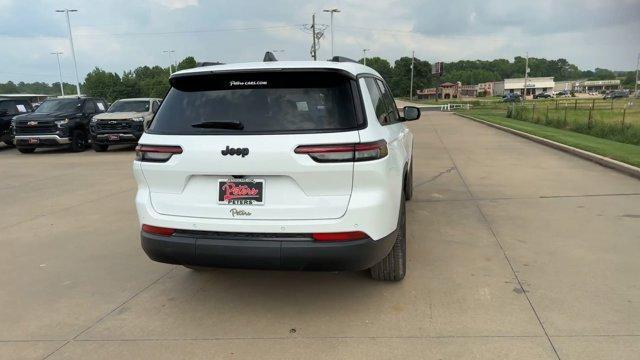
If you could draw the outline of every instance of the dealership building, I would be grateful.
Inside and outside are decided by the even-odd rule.
[[[503,95],[507,93],[519,93],[524,96],[526,88],[526,95],[533,95],[544,92],[549,92],[553,91],[555,85],[553,77],[531,77],[526,80],[526,86],[525,83],[525,78],[504,79],[503,83],[494,87],[494,95]]]

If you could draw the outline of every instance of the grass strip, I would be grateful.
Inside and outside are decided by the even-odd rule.
[[[583,134],[519,120],[512,119],[496,115],[491,115],[477,111],[470,110],[466,111],[458,111],[459,113],[476,117],[476,118],[530,134],[580,149],[623,162],[640,168],[640,146],[622,143]]]

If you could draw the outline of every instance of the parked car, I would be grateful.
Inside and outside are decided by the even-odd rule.
[[[11,126],[13,118],[18,115],[29,113],[33,111],[31,104],[27,100],[19,99],[0,98],[0,140],[9,146],[13,146],[13,133]]]
[[[521,101],[521,94],[519,93],[505,93],[507,94],[503,95],[502,100],[504,102],[517,102]]]
[[[562,91],[557,92],[555,96],[557,98],[562,98],[571,97],[571,95],[570,91],[566,90],[562,90]]]
[[[65,146],[76,152],[85,150],[89,140],[89,124],[92,117],[107,110],[107,103],[103,99],[88,97],[60,97],[58,98],[45,100],[33,113],[16,116],[13,121],[14,125],[15,144],[21,153],[33,153],[37,148],[46,147],[58,147]]]
[[[628,98],[629,96],[629,92],[625,90],[616,90],[606,93],[603,97],[603,99],[609,99]]]
[[[299,270],[369,270],[374,279],[397,281],[405,277],[406,269],[405,201],[412,197],[413,135],[404,122],[419,119],[420,109],[406,106],[401,117],[388,86],[374,69],[340,58],[335,61],[268,62],[201,67],[174,73],[170,79],[171,88],[150,126],[140,139],[133,168],[138,187],[136,203],[141,229],[142,248],[152,260],[195,268],[199,266],[289,269]]]
[[[550,94],[546,92],[542,92],[540,93],[534,94],[533,97],[535,99],[546,99],[554,97]]]
[[[137,144],[138,140],[160,106],[161,99],[155,98],[134,98],[132,99],[122,99],[113,103],[106,112],[94,116],[91,121],[90,128],[93,147],[95,151],[106,151],[110,145],[121,144]]]

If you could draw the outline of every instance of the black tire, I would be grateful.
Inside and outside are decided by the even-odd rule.
[[[404,192],[405,196],[405,200],[408,201],[412,199],[413,193],[413,163],[412,158],[410,164],[410,165],[407,173],[405,177]]]
[[[20,153],[27,154],[34,153],[36,149],[37,148],[29,147],[19,147],[17,148]]]
[[[384,281],[400,281],[405,277],[406,271],[406,225],[405,202],[404,196],[402,196],[401,201],[396,240],[389,254],[378,263],[370,268],[371,277],[375,280]]]
[[[3,141],[5,145],[7,145],[9,147],[13,148],[15,146],[12,141],[8,140],[4,140],[6,141]]]
[[[109,145],[105,144],[93,144],[92,146],[94,151],[99,152],[104,152],[108,150]]]
[[[71,151],[74,152],[81,152],[85,150],[86,150],[87,144],[87,139],[88,139],[87,135],[84,131],[80,130],[76,130],[72,132],[71,143]]]

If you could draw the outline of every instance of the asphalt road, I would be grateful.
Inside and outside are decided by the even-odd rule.
[[[310,273],[219,269],[202,273],[149,261],[139,246],[137,221],[133,201],[135,186],[131,173],[131,149],[97,153],[89,150],[81,155],[52,150],[25,156],[12,149],[0,150],[0,359],[15,359],[214,358],[237,359],[363,359],[386,358],[429,359],[638,359],[640,346],[640,181],[619,173],[480,124],[448,114],[430,112],[411,125],[416,136],[414,165],[415,199],[408,203],[408,276],[402,283],[381,283],[370,280],[365,273]]]

